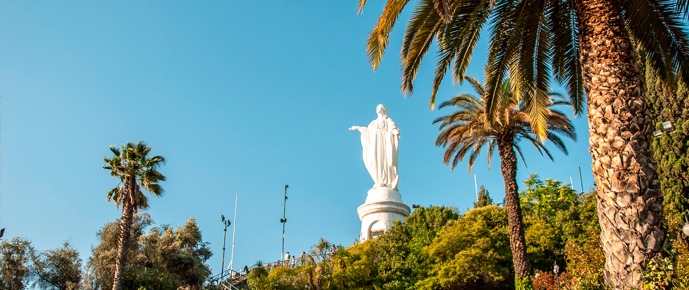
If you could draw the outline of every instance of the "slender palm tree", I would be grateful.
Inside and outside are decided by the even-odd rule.
[[[454,82],[461,82],[483,29],[488,23],[490,27],[487,84],[488,96],[496,96],[502,82],[508,77],[515,90],[525,100],[534,130],[540,138],[545,138],[547,90],[552,79],[565,84],[577,114],[584,112],[584,100],[587,99],[590,151],[595,182],[598,189],[598,211],[603,247],[606,257],[606,279],[614,289],[640,288],[641,276],[647,261],[660,252],[664,241],[662,202],[650,146],[652,123],[644,97],[645,93],[631,40],[636,40],[649,55],[651,67],[670,83],[677,77],[689,84],[689,42],[684,28],[688,9],[687,0],[419,0],[406,28],[401,54],[402,68],[402,91],[409,93],[413,91],[412,83],[422,60],[436,38],[439,50],[430,104],[433,108],[436,93],[447,71],[451,69]],[[387,46],[390,32],[409,0],[387,0],[384,10],[369,37],[367,48],[372,67],[377,67]],[[495,114],[500,100],[490,97],[485,102],[489,116]],[[368,1],[360,0],[360,12]]]
[[[107,201],[114,201],[117,207],[122,206],[122,214],[120,224],[120,231],[113,286],[113,290],[121,290],[128,249],[128,241],[130,237],[130,230],[134,213],[141,209],[145,209],[149,206],[147,197],[141,190],[141,186],[155,196],[161,196],[164,190],[158,182],[166,180],[164,176],[156,169],[166,161],[162,156],[149,156],[151,149],[141,140],[137,145],[129,142],[121,146],[121,150],[114,146],[109,147],[113,154],[111,158],[103,158],[106,164],[103,168],[111,171],[111,176],[120,180],[119,184],[108,192]]]
[[[525,112],[525,102],[518,100],[509,83],[504,82],[498,94],[501,101],[495,115],[491,118],[486,109],[487,91],[479,81],[467,76],[468,81],[481,97],[476,97],[469,94],[459,94],[440,105],[441,109],[445,107],[455,107],[457,111],[434,120],[434,124],[439,123],[440,132],[435,144],[446,148],[443,159],[446,164],[450,163],[452,169],[469,154],[468,166],[470,172],[483,147],[487,147],[487,155],[489,164],[496,146],[501,160],[501,169],[505,185],[505,206],[508,212],[508,222],[510,234],[510,244],[517,283],[523,283],[529,276],[529,265],[526,249],[525,234],[518,194],[518,187],[516,178],[517,166],[517,153],[523,158],[518,142],[523,139],[528,141],[536,147],[541,154],[545,153],[552,161],[552,156],[549,151],[533,132],[529,114]],[[569,118],[561,112],[551,109],[552,105],[564,104],[564,101],[549,101],[547,115],[547,138],[560,150],[567,154],[567,150],[559,134],[576,140],[574,128]]]

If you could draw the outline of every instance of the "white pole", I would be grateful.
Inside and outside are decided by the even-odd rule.
[[[237,208],[238,194],[236,194],[235,204],[234,217],[234,223],[232,236],[232,240],[231,259],[229,265],[229,269],[232,270],[233,268],[234,253],[235,243],[235,237],[236,227],[237,217],[236,219],[237,213]]]
[[[476,199],[478,203],[479,200],[478,190],[477,183],[476,174],[474,174],[475,187]]]
[[[573,184],[573,180],[571,176],[570,177],[570,187],[573,191],[574,189]]]

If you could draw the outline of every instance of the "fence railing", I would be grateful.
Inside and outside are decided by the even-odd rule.
[[[324,253],[306,255],[287,259],[255,264],[247,268],[248,271],[235,271],[231,269],[225,270],[218,274],[212,276],[207,279],[207,284],[211,286],[216,286],[225,287],[223,289],[235,290],[237,283],[240,283],[246,280],[246,276],[255,268],[261,267],[267,271],[271,271],[274,269],[282,267],[297,268],[309,264],[317,264],[335,254],[333,251],[323,252]]]
[[[281,267],[285,267],[294,268],[309,264],[310,263],[316,264],[326,259],[327,259],[336,253],[336,251],[330,251],[316,254],[311,254],[293,258],[280,260],[269,262],[262,263],[260,266],[269,271],[276,268]],[[249,272],[254,268],[255,268],[259,265],[254,265],[249,268]]]

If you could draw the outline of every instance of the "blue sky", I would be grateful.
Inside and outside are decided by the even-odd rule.
[[[215,254],[208,263],[216,274],[221,266],[222,227],[219,215],[232,216],[236,193],[239,201],[236,224],[235,269],[261,261],[277,260],[280,255],[284,184],[289,184],[285,248],[294,254],[308,249],[321,238],[347,246],[358,237],[360,224],[356,211],[372,184],[362,160],[358,133],[346,130],[353,125],[367,125],[375,116],[375,106],[383,102],[401,131],[399,171],[401,193],[406,204],[445,205],[467,210],[474,200],[474,173],[498,203],[503,198],[503,181],[496,157],[489,172],[485,157],[481,158],[470,175],[465,162],[452,171],[442,161],[443,150],[434,145],[438,131],[431,121],[447,112],[428,109],[435,50],[431,51],[420,69],[413,96],[403,97],[400,93],[399,50],[405,21],[394,29],[389,48],[378,71],[371,70],[365,51],[366,40],[385,1],[370,1],[362,16],[357,15],[357,1],[208,1],[0,1],[0,227],[7,228],[5,239],[17,236],[31,240],[39,251],[58,247],[67,240],[79,251],[85,263],[97,241],[96,232],[121,214],[114,204],[106,202],[107,191],[118,184],[101,166],[110,146],[143,139],[168,162],[159,170],[167,176],[165,197],[151,199],[149,213],[158,225],[182,226],[189,217],[195,218]],[[584,189],[592,188],[586,117],[575,118],[579,140],[566,142],[571,154],[566,156],[552,147],[555,164],[524,144],[528,168],[520,161],[518,176],[520,183],[531,173],[569,183],[571,177],[579,190],[578,168],[582,168]],[[476,51],[468,74],[482,79],[486,48],[484,42]],[[437,95],[441,102],[460,92],[471,92],[469,86],[456,87],[448,78]],[[225,260],[230,261],[229,242]]]

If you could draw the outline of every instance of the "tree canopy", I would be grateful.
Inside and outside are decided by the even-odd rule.
[[[193,289],[200,289],[210,274],[210,269],[205,263],[212,254],[207,243],[203,241],[201,233],[194,219],[190,218],[185,225],[175,228],[165,225],[152,228],[153,222],[148,214],[143,213],[135,216],[131,229],[130,249],[128,255],[131,262],[125,269],[123,284],[125,289],[137,289],[142,286],[148,289],[176,289],[180,287],[189,287]],[[87,283],[91,289],[107,289],[112,287],[119,228],[118,220],[105,225],[98,235],[100,242],[94,249],[87,265],[88,272]]]

